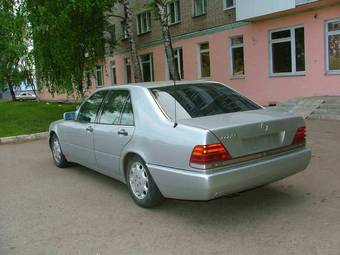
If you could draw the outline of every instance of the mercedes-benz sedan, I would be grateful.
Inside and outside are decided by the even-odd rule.
[[[55,164],[59,167],[66,167],[69,162],[75,162],[126,183],[132,197],[137,204],[143,207],[150,207],[160,204],[164,198],[170,198],[190,200],[208,200],[271,183],[304,170],[310,162],[311,152],[306,146],[305,134],[306,130],[303,118],[292,114],[264,108],[227,86],[216,82],[198,81],[185,82],[181,81],[175,85],[171,82],[159,82],[116,86],[97,90],[84,101],[76,112],[63,114],[65,119],[51,123],[49,131],[49,141]]]

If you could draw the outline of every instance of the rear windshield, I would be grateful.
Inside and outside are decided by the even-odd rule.
[[[150,89],[163,111],[172,119],[174,119],[175,105],[175,99],[177,103],[176,106],[177,119],[185,119],[201,117],[227,113],[246,111],[260,109],[260,107],[248,99],[225,86],[215,83],[211,83],[207,84],[193,84],[162,87],[154,88]]]

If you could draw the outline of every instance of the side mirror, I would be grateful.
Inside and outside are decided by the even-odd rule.
[[[74,112],[65,112],[63,115],[63,119],[66,121],[75,120],[76,118],[76,113]]]

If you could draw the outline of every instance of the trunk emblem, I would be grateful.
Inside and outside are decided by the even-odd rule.
[[[236,133],[231,133],[233,134],[228,134],[224,136],[221,136],[220,138],[223,142],[223,140],[226,141],[224,140],[229,140],[238,136],[237,135]]]

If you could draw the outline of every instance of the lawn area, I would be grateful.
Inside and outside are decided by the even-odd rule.
[[[4,101],[0,101],[0,137],[15,136],[15,135],[28,134],[47,131],[50,123],[55,120],[62,119],[63,113],[69,111],[74,111],[76,107],[76,104],[68,104],[52,103],[29,101],[20,102]]]

